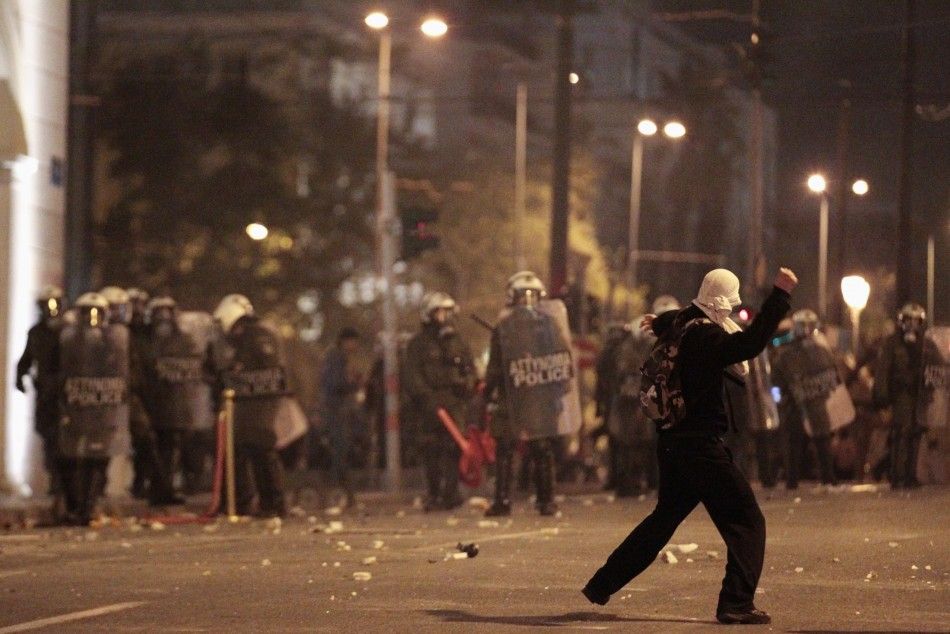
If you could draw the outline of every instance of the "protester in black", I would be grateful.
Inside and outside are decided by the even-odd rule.
[[[776,276],[775,286],[747,331],[741,332],[728,315],[740,303],[738,277],[721,268],[706,275],[697,300],[685,310],[645,318],[642,326],[660,336],[675,323],[680,326],[694,319],[709,320],[686,330],[677,356],[686,412],[680,424],[659,434],[658,451],[660,474],[657,507],[620,545],[588,582],[582,592],[591,602],[603,605],[614,594],[651,564],[679,525],[701,501],[728,546],[727,564],[717,609],[717,619],[725,624],[770,623],[769,614],[754,608],[754,595],[763,565],[765,545],[765,521],[751,489],[721,438],[730,427],[722,397],[724,371],[743,372],[743,362],[761,353],[790,307],[790,292],[798,283],[792,271],[782,268]]]

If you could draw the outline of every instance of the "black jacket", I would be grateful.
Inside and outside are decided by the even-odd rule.
[[[729,334],[716,324],[706,323],[691,327],[683,337],[678,358],[681,365],[681,380],[686,408],[685,418],[672,433],[708,433],[718,435],[728,431],[729,422],[723,400],[723,372],[730,365],[754,358],[764,350],[790,306],[790,295],[776,286],[765,301],[759,313],[745,331]],[[653,331],[660,337],[677,320],[681,323],[698,318],[705,318],[705,314],[696,306],[692,305],[680,311],[671,311],[658,316],[653,323]]]

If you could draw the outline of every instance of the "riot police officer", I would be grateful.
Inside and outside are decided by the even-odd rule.
[[[809,437],[816,450],[821,484],[836,485],[831,448],[832,426],[825,404],[829,395],[841,381],[833,354],[818,331],[819,323],[817,314],[809,309],[801,309],[792,314],[793,340],[778,349],[772,368],[772,379],[781,396],[779,407],[788,443],[786,485],[788,489],[796,489],[799,480],[803,454]]]
[[[214,317],[220,325],[228,348],[226,354],[219,355],[217,368],[221,385],[235,391],[234,425],[237,498],[237,511],[243,515],[251,514],[255,490],[258,498],[258,514],[262,516],[283,516],[286,512],[284,493],[284,471],[276,448],[277,438],[275,426],[279,415],[281,399],[290,393],[278,335],[255,315],[252,303],[244,295],[232,294],[223,298],[214,312]]]
[[[426,510],[451,509],[458,507],[462,502],[458,490],[460,449],[439,419],[437,411],[445,409],[461,428],[465,423],[466,407],[473,396],[476,378],[470,349],[455,328],[454,321],[458,308],[453,298],[444,292],[432,292],[424,298],[421,313],[421,329],[407,344],[405,364],[405,392],[411,400],[418,415],[421,428],[424,467],[427,486]]]
[[[927,350],[936,345],[924,337],[927,322],[926,313],[923,307],[915,303],[908,303],[902,307],[898,315],[899,329],[884,341],[879,351],[875,366],[873,394],[874,404],[880,408],[891,407],[892,418],[890,437],[890,480],[893,488],[911,488],[921,486],[915,474],[920,440],[924,430],[918,418],[918,402],[923,395],[925,358],[939,358],[939,351]]]
[[[148,293],[138,288],[128,288],[127,292],[131,313],[129,322],[130,342],[130,392],[129,396],[130,414],[129,424],[132,450],[133,483],[130,490],[133,496],[139,499],[149,497],[156,503],[171,493],[161,490],[161,486],[168,480],[159,473],[160,468],[154,431],[145,408],[143,399],[147,398],[143,360],[149,341],[149,329],[147,321],[147,307],[150,297]]]
[[[99,293],[86,293],[77,299],[78,323],[66,325],[60,334],[60,362],[63,416],[61,420],[59,439],[60,465],[68,523],[83,525],[89,522],[98,495],[102,492],[109,458],[118,452],[115,442],[117,433],[125,422],[128,375],[128,330],[113,328],[108,322],[109,302]]]
[[[486,516],[505,516],[511,513],[510,493],[513,455],[516,443],[522,438],[527,441],[527,459],[533,463],[536,487],[536,505],[541,515],[554,515],[558,510],[553,498],[555,451],[559,433],[559,421],[565,406],[564,395],[571,390],[574,368],[570,346],[554,317],[538,308],[547,291],[541,281],[532,271],[520,271],[509,279],[507,291],[508,309],[492,333],[486,379],[485,393],[498,403],[491,431],[497,442],[496,484],[495,498]]]
[[[48,285],[37,295],[37,304],[41,318],[29,329],[25,349],[17,364],[15,386],[21,392],[26,393],[24,377],[30,376],[35,395],[35,430],[42,440],[45,467],[50,478],[49,493],[54,496],[60,494],[60,482],[57,466],[58,459],[57,442],[59,411],[59,396],[57,378],[59,363],[59,335],[62,327],[65,308],[62,291],[58,286]]]
[[[178,323],[178,305],[171,297],[157,297],[149,301],[147,309],[149,340],[142,359],[145,383],[145,405],[154,431],[160,464],[155,476],[160,482],[154,483],[162,494],[153,499],[153,503],[183,503],[183,499],[173,495],[173,477],[176,472],[176,462],[183,449],[182,436],[194,427],[195,402],[199,387],[204,381],[204,352],[190,336],[182,331]]]

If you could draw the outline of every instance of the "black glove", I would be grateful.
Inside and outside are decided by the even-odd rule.
[[[22,393],[26,393],[25,385],[24,384],[22,375],[16,377],[15,386],[18,391]]]

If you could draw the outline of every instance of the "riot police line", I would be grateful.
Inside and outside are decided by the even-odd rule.
[[[249,299],[235,294],[223,299],[214,314],[180,310],[173,299],[112,287],[84,295],[67,311],[61,290],[49,287],[38,298],[41,320],[32,328],[17,373],[17,387],[25,391],[24,377],[31,376],[36,398],[36,430],[41,439],[50,488],[62,505],[58,518],[67,523],[87,523],[105,489],[109,458],[131,454],[133,467],[132,493],[159,508],[184,503],[174,484],[179,473],[185,494],[196,491],[218,444],[215,423],[225,388],[234,392],[236,513],[280,516],[286,512],[284,464],[278,451],[307,432],[307,422],[289,387],[279,335],[256,316]],[[581,429],[580,393],[565,306],[548,296],[542,282],[528,270],[508,279],[502,309],[492,330],[487,376],[480,382],[468,347],[453,323],[459,309],[445,293],[432,293],[424,300],[419,331],[407,343],[401,370],[404,406],[417,423],[419,452],[425,473],[427,510],[451,509],[461,504],[458,464],[472,461],[475,448],[482,462],[495,459],[495,492],[488,515],[510,514],[515,461],[520,454],[524,484],[533,481],[538,512],[555,514],[554,473],[566,437]],[[839,469],[832,449],[846,438],[858,445],[859,480],[885,474],[895,487],[917,486],[915,471],[919,448],[931,441],[931,431],[946,426],[948,329],[928,328],[922,308],[911,305],[900,311],[896,334],[852,368],[843,366],[824,340],[813,312],[798,311],[766,352],[751,361],[743,386],[727,384],[739,456],[766,486],[774,486],[781,474],[793,489],[813,456],[819,480],[834,485]],[[638,406],[639,370],[653,342],[636,328],[619,328],[609,335],[598,363],[597,411],[609,440],[608,486],[621,496],[638,495],[656,487],[656,434]],[[868,420],[885,408],[893,413],[883,463],[865,465],[870,433]],[[654,312],[679,309],[668,295],[655,302]],[[352,503],[352,486],[341,471],[336,477]],[[463,431],[452,435],[440,410]],[[348,387],[344,410],[351,407],[353,387]],[[869,388],[868,374],[884,377]],[[352,450],[352,439],[345,440],[344,453]]]
[[[26,348],[17,366],[16,388],[26,392],[25,377],[30,377],[36,397],[35,428],[43,443],[43,453],[57,523],[88,525],[106,488],[112,458],[131,456],[131,494],[162,510],[185,503],[174,484],[180,471],[184,493],[198,493],[210,462],[216,461],[220,473],[222,455],[216,412],[223,409],[222,394],[229,394],[233,422],[233,459],[227,465],[237,483],[229,500],[233,513],[277,516],[285,514],[283,466],[276,452],[305,433],[307,422],[287,383],[281,341],[276,331],[257,317],[249,300],[238,294],[223,298],[213,314],[181,310],[171,297],[150,298],[142,290],[111,287],[81,295],[68,310],[60,288],[46,286],[36,300],[41,317],[29,332]]]

